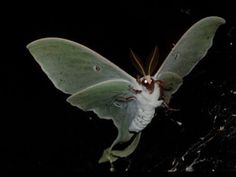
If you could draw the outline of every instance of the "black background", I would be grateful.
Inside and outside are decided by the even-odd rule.
[[[93,113],[85,113],[70,105],[65,101],[68,96],[56,89],[41,70],[26,48],[27,44],[37,39],[45,37],[59,37],[69,39],[82,44],[94,50],[110,60],[135,77],[137,73],[133,67],[129,58],[129,49],[133,49],[141,58],[145,58],[156,44],[159,48],[161,60],[165,58],[173,45],[190,26],[203,17],[214,15],[224,17],[228,23],[217,31],[213,46],[206,57],[186,79],[184,84],[174,96],[170,106],[180,109],[180,111],[167,113],[163,111],[159,112],[159,116],[144,130],[139,147],[129,159],[123,159],[116,164],[117,171],[124,172],[128,165],[131,172],[167,171],[172,158],[179,155],[200,137],[205,135],[211,128],[212,118],[208,110],[217,105],[235,110],[235,96],[231,92],[236,90],[236,63],[235,56],[236,14],[232,4],[226,4],[225,2],[203,3],[201,8],[196,8],[197,4],[182,2],[175,3],[169,2],[165,5],[158,1],[151,3],[145,1],[132,3],[125,1],[99,3],[79,1],[75,3],[66,2],[62,3],[58,2],[51,3],[34,1],[25,3],[20,2],[4,5],[1,14],[1,75],[2,103],[0,124],[1,128],[1,155],[2,167],[1,173],[6,174],[13,172],[52,174],[58,175],[70,173],[80,174],[86,172],[109,172],[109,164],[98,165],[97,162],[105,148],[110,145],[116,135],[116,130],[111,121],[98,119]],[[170,118],[182,121],[184,128],[177,126]],[[224,166],[216,169],[220,171],[232,169]],[[208,170],[204,167],[200,171]]]

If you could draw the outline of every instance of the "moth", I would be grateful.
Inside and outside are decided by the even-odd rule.
[[[138,144],[142,130],[149,124],[154,116],[156,108],[169,103],[172,94],[176,92],[181,85],[185,76],[189,74],[196,65],[206,54],[208,50],[212,45],[214,36],[219,26],[226,22],[222,17],[211,16],[202,19],[193,25],[178,41],[155,74],[151,76],[153,66],[156,62],[154,61],[157,54],[157,49],[155,48],[146,71],[137,56],[132,52],[133,58],[137,65],[143,76],[139,78],[134,78],[116,65],[94,51],[78,43],[64,39],[58,38],[45,38],[34,41],[27,45],[27,48],[57,89],[65,93],[70,95],[67,100],[70,104],[79,108],[85,111],[93,111],[99,118],[106,119],[111,119],[118,130],[117,137],[109,148],[105,149],[99,163],[105,162],[109,161],[111,163],[121,157],[127,157],[135,150]],[[123,149],[117,149],[116,144],[128,143]]]

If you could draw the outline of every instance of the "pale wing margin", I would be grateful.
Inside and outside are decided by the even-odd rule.
[[[170,53],[164,61],[157,73],[153,76],[157,79],[162,73],[167,72],[172,72],[179,75],[182,78],[191,72],[194,67],[207,53],[207,52],[212,45],[213,39],[217,29],[221,25],[225,23],[224,19],[220,17],[213,16],[211,17],[207,17],[199,21],[192,26],[181,38],[174,47]]]
[[[199,21],[192,26],[181,38],[174,47],[170,53],[164,61],[160,68],[154,76],[155,79],[163,81],[164,89],[164,100],[168,103],[172,94],[176,92],[182,83],[182,79],[192,71],[192,70],[197,64],[207,53],[207,52],[212,45],[214,36],[218,27],[225,23],[225,21],[222,17],[210,16],[212,17],[207,17]]]
[[[129,125],[136,115],[137,111],[137,101],[134,94],[130,91],[131,83],[125,80],[118,79],[120,80],[111,80],[105,81],[89,87],[74,94],[67,99],[68,102],[77,107],[85,111],[92,111],[96,113],[100,118],[108,119],[112,119],[114,123],[118,130],[118,134],[115,140],[109,148],[105,150],[99,162],[104,162],[108,161],[112,162],[116,160],[118,156],[123,157],[128,155],[134,151],[138,143],[140,135],[135,138],[129,147],[123,150],[118,150],[120,151],[114,150],[113,152],[113,147],[117,144],[126,142],[130,140],[134,134],[129,131]]]
[[[30,43],[27,47],[37,62],[38,62],[42,69],[57,88],[65,93],[72,94],[100,82],[112,79],[123,79],[131,82],[135,82],[135,79],[127,73],[111,62],[105,58],[94,51],[78,43],[69,40],[58,38],[43,38]]]

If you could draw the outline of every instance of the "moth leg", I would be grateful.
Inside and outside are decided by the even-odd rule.
[[[141,93],[143,91],[135,89],[131,87],[129,89],[132,93],[137,94]]]
[[[155,80],[155,82],[159,85],[160,89],[160,96],[159,100],[163,100],[163,104],[162,102],[163,107],[167,108],[167,111],[181,111],[179,109],[171,108],[166,101],[164,95],[164,89],[165,91],[164,86],[164,82],[161,80]]]
[[[166,109],[167,108],[166,112],[168,115],[168,111],[180,111],[180,109],[170,108],[168,104],[164,101],[163,100],[162,107],[163,105]],[[169,120],[176,124],[176,125],[181,126],[182,126],[182,122],[175,120],[171,118]]]
[[[122,102],[126,102],[131,101],[137,99],[133,96],[131,96],[125,97],[121,96],[117,98],[116,97],[116,101]]]
[[[162,102],[163,107],[167,108],[167,111],[180,111],[180,109],[172,108],[164,101],[163,100],[163,104]]]
[[[123,96],[119,96],[115,98],[113,102],[113,106],[114,105],[117,107],[122,108],[125,104],[126,103],[136,99],[134,96],[126,96],[128,97]]]
[[[118,96],[114,99],[113,104],[118,107],[122,107],[122,106],[124,103],[132,101],[136,99],[136,97],[134,96],[130,96],[120,95]],[[138,91],[130,87],[130,89],[129,87],[130,91],[137,94],[136,92]]]

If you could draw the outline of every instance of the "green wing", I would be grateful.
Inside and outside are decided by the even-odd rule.
[[[163,80],[165,85],[172,85],[172,90],[170,89],[166,92],[167,98],[172,94],[179,88],[182,83],[181,79],[190,73],[200,60],[206,55],[208,50],[212,45],[214,36],[219,26],[225,23],[225,20],[222,18],[213,16],[211,17],[207,17],[199,21],[192,26],[181,38],[164,61],[157,73],[155,74],[154,78],[158,80]]]
[[[118,130],[118,135],[111,147],[104,151],[104,153],[99,162],[114,161],[119,157],[126,157],[134,151],[139,141],[140,134],[136,136],[128,131],[129,125],[132,120],[135,116],[137,108],[137,103],[133,94],[130,90],[130,87],[133,87],[136,82],[136,80],[117,66],[95,52],[80,44],[68,40],[57,38],[44,38],[30,43],[27,47],[33,56],[40,65],[43,70],[58,89],[66,93],[73,94],[67,99],[72,105],[76,106],[85,111],[93,111],[101,118],[108,119],[112,119]],[[132,140],[131,144],[122,150],[113,150],[113,148],[116,144],[129,141],[134,136],[135,136]]]
[[[112,119],[118,130],[118,135],[111,147],[105,150],[99,162],[104,162],[108,161],[113,162],[119,157],[125,157],[132,153],[135,149],[138,143],[140,134],[136,137],[135,137],[130,146],[123,150],[117,151],[119,150],[113,150],[113,147],[117,144],[126,142],[130,140],[134,134],[128,131],[130,123],[136,115],[137,109],[137,102],[134,94],[130,90],[130,83],[126,81],[122,80],[110,80],[108,81],[104,81],[89,87],[76,93],[68,98],[67,101],[73,105],[85,111],[92,111],[96,113],[100,118],[108,119]]]
[[[124,79],[135,83],[135,79],[117,66],[103,57],[97,53],[86,47],[82,45],[68,40],[57,38],[43,38],[30,43],[27,47],[33,56],[40,65],[49,78],[54,84],[58,89],[66,93],[71,94],[75,93],[90,86],[100,82],[112,79]]]

